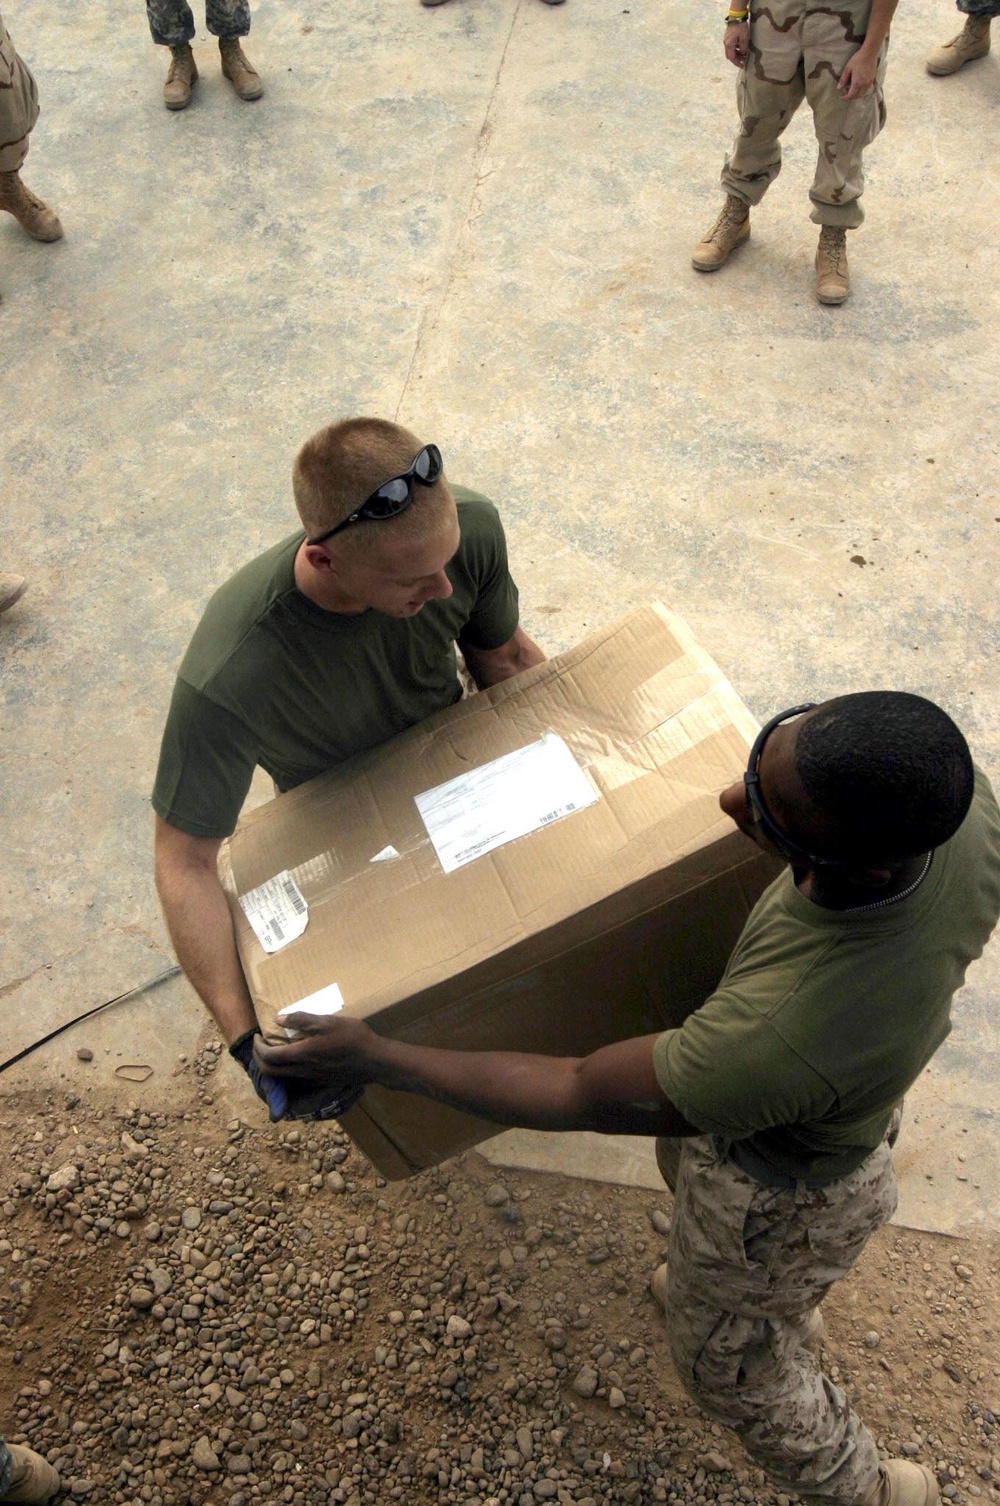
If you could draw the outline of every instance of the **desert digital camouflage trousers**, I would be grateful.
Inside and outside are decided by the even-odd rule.
[[[657,1141],[659,1167],[675,1196],[669,1247],[667,1322],[672,1356],[685,1389],[708,1416],[736,1432],[748,1453],[778,1487],[818,1501],[850,1506],[865,1499],[879,1479],[875,1440],[852,1410],[846,1395],[822,1373],[817,1356],[800,1345],[809,1315],[834,1282],[850,1272],[871,1234],[891,1217],[896,1205],[896,1184],[888,1141],[883,1143],[855,1172],[817,1189],[800,1182],[791,1191],[763,1185],[721,1156],[712,1137]]]
[[[810,196],[813,206],[811,217],[816,223],[852,228],[861,224],[864,216],[859,200],[864,188],[862,154],[886,122],[883,89],[887,42],[880,55],[875,83],[867,94],[852,100],[844,100],[836,87],[843,68],[865,38],[871,0],[842,0],[843,8],[835,8],[837,0],[822,6],[815,0],[750,0],[750,38],[748,59],[737,80],[737,100],[741,124],[720,178],[725,191],[752,205],[758,204],[781,167],[780,137],[804,98],[809,100],[819,152]]]
[[[189,42],[195,37],[195,25],[192,12],[186,0],[146,0],[147,15],[153,40],[158,44],[173,47]],[[206,23],[208,31],[219,38],[231,39],[248,35],[250,28],[249,0],[206,0]]]

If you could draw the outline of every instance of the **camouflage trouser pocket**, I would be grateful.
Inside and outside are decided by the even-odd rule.
[[[745,1262],[748,1272],[756,1272],[761,1280],[770,1278],[777,1264],[787,1260],[789,1248],[796,1242],[801,1245],[807,1238],[806,1229],[798,1218],[792,1194],[762,1187],[752,1198],[747,1208],[742,1237]]]
[[[832,1203],[826,1201],[826,1188],[817,1196],[823,1199],[822,1205],[809,1209],[807,1217],[807,1236],[816,1276],[830,1285],[852,1269],[871,1235],[892,1218],[899,1195],[887,1139],[854,1173],[835,1184],[836,1196]]]
[[[838,130],[846,151],[859,153],[876,139],[884,121],[884,98],[880,81],[876,78],[872,88],[865,94],[844,104]]]

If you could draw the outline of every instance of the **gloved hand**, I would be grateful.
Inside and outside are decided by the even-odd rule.
[[[338,1117],[354,1103],[363,1091],[363,1085],[346,1089],[334,1089],[324,1083],[298,1080],[286,1082],[267,1073],[258,1065],[253,1054],[254,1039],[261,1034],[258,1028],[249,1030],[229,1046],[229,1052],[244,1068],[258,1096],[267,1104],[271,1121],[275,1122],[284,1118],[304,1120],[324,1120]]]
[[[341,1117],[358,1099],[364,1090],[364,1085],[347,1088],[335,1089],[320,1082],[298,1081],[287,1083],[288,1106],[286,1116],[291,1119],[308,1120],[325,1120]],[[272,1083],[278,1080],[268,1078]]]
[[[261,1033],[259,1028],[252,1028],[236,1039],[229,1047],[229,1053],[245,1070],[258,1096],[268,1107],[270,1119],[275,1122],[283,1118],[287,1112],[289,1096],[285,1083],[264,1072],[254,1059],[253,1046],[255,1037]]]

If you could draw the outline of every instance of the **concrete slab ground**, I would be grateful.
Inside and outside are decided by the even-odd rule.
[[[989,57],[953,79],[929,79],[922,56],[957,27],[946,0],[911,0],[894,26],[888,80],[889,126],[868,154],[867,225],[850,239],[855,295],[841,310],[813,302],[807,188],[814,148],[807,114],[790,126],[783,174],[754,218],[754,238],[720,274],[701,278],[688,267],[689,246],[716,213],[718,169],[734,123],[733,74],[721,56],[719,14],[692,0],[572,0],[556,10],[532,0],[456,0],[430,11],[411,0],[256,0],[249,49],[268,86],[259,104],[243,106],[219,77],[214,44],[199,30],[197,100],[180,116],[161,107],[164,55],[151,46],[138,0],[58,6],[23,0],[6,17],[39,80],[43,109],[24,176],[63,216],[66,240],[42,247],[0,222],[0,448],[4,517],[1,567],[30,575],[31,591],[0,625],[3,667],[0,1036],[4,1057],[79,1010],[158,974],[171,961],[151,882],[148,795],[173,672],[208,594],[240,563],[293,527],[288,471],[299,442],[331,417],[366,411],[396,417],[440,443],[451,475],[491,493],[504,512],[528,630],[553,652],[652,597],[685,615],[756,714],[849,689],[886,684],[934,695],[956,715],[994,779],[1000,774],[997,674],[998,424],[997,63]],[[915,1093],[900,1152],[905,1219],[943,1229],[1000,1222],[995,1105],[1000,1066],[1000,949],[994,943],[958,1002],[954,1034]],[[129,1100],[184,1092],[174,1067],[207,1027],[185,984],[173,980],[87,1026],[96,1061],[81,1065],[71,1033],[6,1075],[3,1088],[91,1079]],[[122,1083],[112,1068],[133,1061],[155,1066],[147,1084]],[[604,1174],[631,1177],[620,1154]]]

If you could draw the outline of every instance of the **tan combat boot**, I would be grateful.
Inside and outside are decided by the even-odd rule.
[[[940,1494],[936,1478],[929,1468],[908,1460],[888,1459],[880,1466],[878,1480],[872,1490],[858,1506],[939,1506]]]
[[[749,206],[735,195],[728,195],[723,208],[716,221],[701,241],[695,245],[692,255],[692,267],[703,272],[714,271],[723,265],[733,249],[747,240],[750,235]]]
[[[821,304],[838,305],[845,301],[850,291],[849,271],[846,250],[846,230],[842,227],[824,225],[821,228],[815,262],[816,270],[816,295]]]
[[[948,43],[936,48],[926,60],[926,69],[931,75],[944,76],[957,72],[968,62],[985,56],[990,50],[991,40],[990,31],[991,17],[968,15],[962,31]]]
[[[29,235],[42,242],[54,242],[63,236],[63,229],[57,215],[22,182],[19,171],[0,172],[0,210],[5,210],[14,216]]]
[[[174,110],[184,109],[190,102],[193,84],[198,79],[198,72],[190,44],[170,48],[172,57],[164,87],[164,102],[167,109]]]
[[[239,39],[220,39],[219,44],[222,61],[222,73],[231,83],[238,97],[245,101],[257,100],[262,94],[264,87],[261,78],[249,61],[242,49]]]
[[[28,582],[24,577],[16,574],[0,573],[0,615],[11,607],[22,597],[27,588]]]
[[[54,1468],[40,1455],[25,1447],[11,1444],[8,1448],[11,1458],[11,1476],[8,1491],[0,1500],[4,1503],[47,1503],[61,1488],[60,1477]]]

